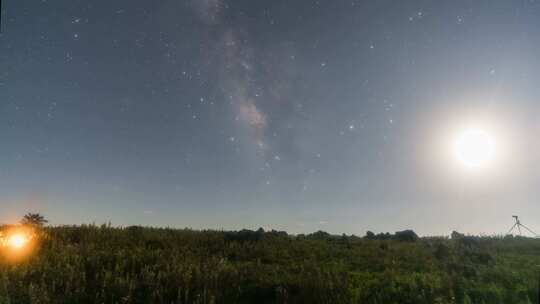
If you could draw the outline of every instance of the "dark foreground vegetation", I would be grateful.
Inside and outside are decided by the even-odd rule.
[[[454,233],[452,238],[418,238],[411,230],[393,235],[368,233],[367,237],[333,236],[321,231],[310,235],[290,236],[283,232],[248,231],[230,232],[159,229],[132,227],[122,229],[105,226],[44,228],[33,253],[21,261],[8,260],[5,256],[0,259],[0,303],[351,303],[457,303],[502,304],[537,303],[538,279],[540,260],[540,240],[527,238],[469,237]]]

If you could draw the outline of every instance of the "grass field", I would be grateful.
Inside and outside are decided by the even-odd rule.
[[[323,232],[294,236],[275,231],[270,232],[245,230],[236,232],[179,230],[135,227],[117,228],[105,226],[58,227],[46,228],[38,232],[29,252],[15,260],[6,252],[0,260],[0,303],[427,303],[502,303],[506,304],[537,303],[538,279],[540,260],[540,240],[516,237],[467,237],[456,233],[453,238],[418,238],[413,234],[370,234],[366,237],[344,236],[333,236]],[[16,249],[2,248],[7,251]]]

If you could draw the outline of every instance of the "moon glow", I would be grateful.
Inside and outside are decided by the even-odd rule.
[[[454,143],[453,150],[455,156],[459,163],[460,163],[467,168],[471,169],[484,167],[492,163],[496,155],[496,145],[495,140],[492,135],[481,129],[468,129],[461,132],[457,137]]]

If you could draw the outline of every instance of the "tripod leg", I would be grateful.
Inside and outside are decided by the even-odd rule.
[[[521,225],[519,224],[516,226],[518,227],[519,235],[521,236],[522,235],[521,228],[520,229]]]
[[[524,225],[521,224],[521,226],[527,230],[535,236],[537,236],[537,234],[533,231]]]
[[[513,225],[507,233],[507,234],[511,234],[511,233],[514,229],[517,224],[517,223]]]

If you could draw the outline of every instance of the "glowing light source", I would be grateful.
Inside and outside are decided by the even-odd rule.
[[[495,158],[496,148],[495,139],[486,132],[480,129],[468,129],[460,134],[454,144],[454,153],[457,159],[468,168],[476,168],[485,166]]]
[[[30,241],[28,236],[22,233],[16,233],[9,236],[8,237],[6,242],[7,246],[8,246],[14,249],[20,249],[26,246],[29,242]]]
[[[22,226],[16,226],[14,227],[10,227],[0,230],[0,256],[10,263],[18,263],[30,257],[35,252],[37,239],[37,235],[35,231],[32,227]]]

